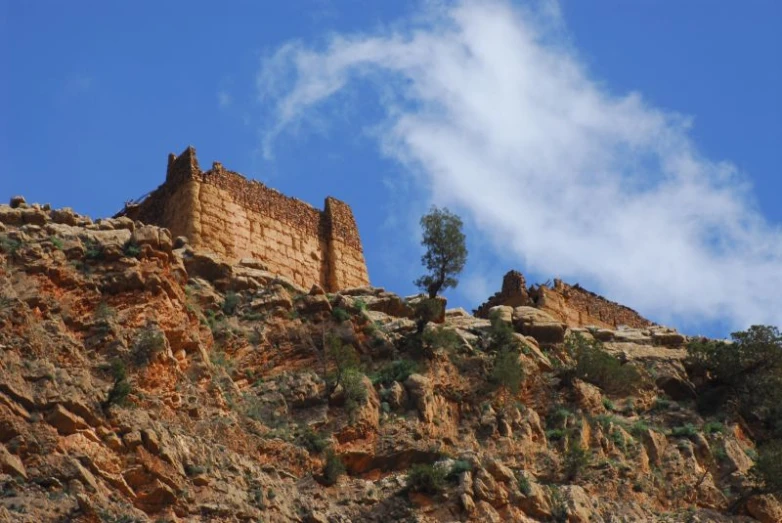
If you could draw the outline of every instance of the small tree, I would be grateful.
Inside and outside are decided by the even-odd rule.
[[[343,385],[346,378],[353,371],[357,371],[359,364],[359,357],[352,345],[343,344],[339,338],[332,335],[325,337],[326,351],[326,365],[333,364],[334,369],[332,373],[327,373],[327,380],[330,385],[327,390],[327,395],[331,395],[339,385]]]
[[[435,298],[440,291],[447,288],[457,286],[458,280],[454,277],[462,271],[466,262],[468,252],[466,247],[465,236],[462,231],[463,224],[461,219],[446,208],[432,207],[429,213],[423,216],[420,221],[423,232],[422,244],[428,249],[421,259],[422,263],[430,273],[419,277],[414,283],[424,291],[428,293],[430,299]]]

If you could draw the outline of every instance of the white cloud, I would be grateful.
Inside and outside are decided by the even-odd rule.
[[[228,107],[233,103],[233,99],[230,93],[225,90],[219,90],[217,94],[218,105],[220,108],[224,108]]]
[[[756,322],[782,324],[782,229],[764,220],[754,207],[748,184],[730,163],[714,161],[701,155],[689,136],[690,119],[649,105],[638,92],[616,95],[590,75],[571,48],[555,2],[544,2],[538,11],[521,10],[505,3],[475,1],[416,17],[409,27],[382,34],[333,36],[326,48],[316,49],[290,42],[265,61],[257,81],[262,99],[274,106],[275,118],[264,136],[267,153],[280,133],[328,117],[329,101],[354,83],[376,86],[386,118],[374,132],[383,152],[410,167],[418,182],[430,188],[433,201],[467,212],[475,225],[492,240],[497,253],[512,254],[525,269],[575,280],[582,277],[597,283],[597,290],[660,320],[686,324],[719,320],[740,328]]]

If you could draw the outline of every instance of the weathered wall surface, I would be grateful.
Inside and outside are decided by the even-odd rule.
[[[256,181],[251,181],[217,163],[208,171],[201,171],[193,148],[189,148],[178,157],[170,154],[166,182],[139,204],[127,207],[124,213],[132,218],[169,228],[174,236],[185,236],[195,248],[211,251],[231,261],[247,258],[261,260],[270,271],[286,276],[302,286],[318,284],[330,291],[351,287],[368,285],[369,279],[356,223],[349,205],[333,198],[326,198],[325,209],[321,211],[297,199],[288,197]]]
[[[630,308],[606,299],[577,285],[570,285],[556,279],[552,288],[544,285],[527,288],[522,274],[517,271],[510,271],[504,276],[502,289],[475,311],[477,316],[488,317],[490,308],[499,305],[507,305],[515,307],[521,305],[531,305],[543,310],[569,326],[574,327],[596,326],[614,329],[621,325],[637,328],[644,328],[654,324]]]
[[[570,326],[594,326],[614,329],[622,325],[637,328],[644,328],[654,324],[630,308],[606,299],[577,285],[573,286],[555,279],[553,288],[543,286],[532,288],[530,293],[537,307],[547,312]]]
[[[492,296],[474,312],[477,317],[488,318],[492,307],[502,305],[514,307],[532,305],[531,299],[528,292],[524,276],[519,271],[511,270],[503,276],[503,282],[501,290]]]

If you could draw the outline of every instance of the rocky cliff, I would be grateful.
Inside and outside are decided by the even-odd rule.
[[[68,209],[52,209],[16,200],[0,207],[0,521],[49,522],[302,521],[306,522],[415,521],[571,521],[780,521],[781,507],[773,497],[756,495],[743,499],[756,446],[742,423],[705,418],[694,410],[694,390],[683,364],[685,336],[660,326],[583,328],[530,302],[493,306],[494,324],[460,310],[447,310],[443,324],[428,326],[422,338],[416,338],[414,302],[379,288],[358,287],[327,294],[320,285],[304,287],[251,259],[227,259],[174,238],[168,230],[123,217],[93,221]],[[566,378],[573,334],[597,340],[615,366],[617,381],[597,384]],[[515,362],[523,376],[519,388],[506,387],[498,367],[497,343],[516,344]],[[630,370],[638,383],[624,379]]]

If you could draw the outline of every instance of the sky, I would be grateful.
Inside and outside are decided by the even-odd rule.
[[[458,287],[445,293],[450,305],[473,309],[500,288],[503,273],[518,268],[532,284],[557,278],[586,287],[686,333],[722,337],[756,323],[782,325],[782,43],[782,3],[775,0],[653,0],[415,1],[369,2],[354,0],[104,2],[0,1],[0,199],[21,193],[30,201],[70,207],[96,218],[109,216],[163,182],[167,154],[194,145],[203,168],[215,161],[320,208],[327,194],[350,203],[359,225],[372,284],[405,295],[417,292],[412,282],[422,273],[419,218],[433,205],[445,206],[463,217],[470,255]]]

